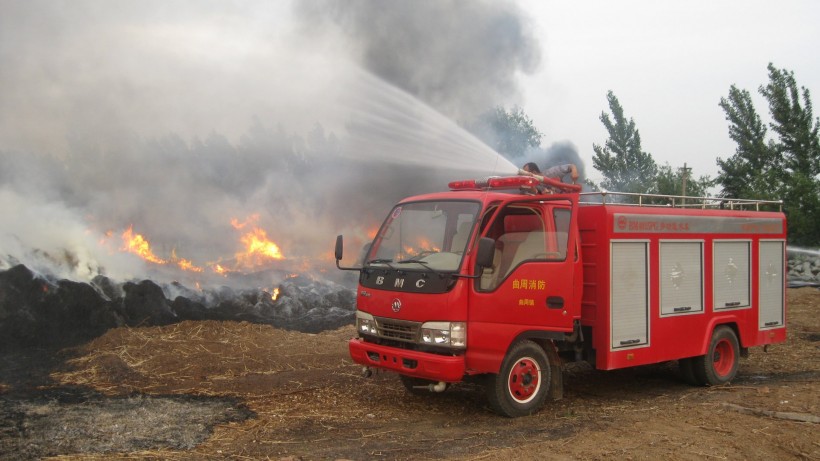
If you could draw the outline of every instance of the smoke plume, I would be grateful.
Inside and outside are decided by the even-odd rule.
[[[331,0],[298,1],[297,11],[308,33],[334,37],[340,34],[348,39],[354,56],[368,70],[421,99],[443,113],[457,120],[470,120],[490,107],[515,100],[518,96],[516,74],[534,71],[540,60],[540,49],[532,34],[530,23],[517,5],[504,1],[425,0],[411,2],[395,0],[375,4],[366,0],[345,1]]]
[[[223,277],[211,269],[236,266],[244,233],[254,225],[279,246],[284,259],[269,263],[284,272],[333,271],[331,251],[335,234],[345,233],[348,254],[354,256],[394,201],[407,195],[441,189],[459,176],[507,172],[515,168],[451,121],[516,98],[515,74],[536,66],[538,51],[520,11],[513,4],[489,2],[295,2],[295,14],[290,5],[266,2],[176,1],[0,1],[0,196],[0,270],[22,262],[37,271],[85,281],[99,274],[118,279],[145,277],[181,279],[183,261],[201,272],[186,272],[194,280]],[[162,266],[123,251],[122,234],[128,230],[143,237]],[[332,23],[333,31],[317,32]]]

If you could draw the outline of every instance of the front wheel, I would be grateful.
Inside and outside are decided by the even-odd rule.
[[[549,390],[551,379],[551,370],[546,354],[543,349],[533,342],[526,340],[513,345],[504,359],[499,374],[489,375],[486,389],[490,406],[495,412],[508,417],[516,417],[529,415],[540,409],[543,405]]]
[[[739,364],[739,341],[733,329],[727,326],[720,326],[714,330],[706,356],[692,357],[692,369],[697,380],[700,384],[710,386],[725,384],[735,378]]]

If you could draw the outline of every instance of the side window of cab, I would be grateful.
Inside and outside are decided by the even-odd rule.
[[[545,224],[543,209],[536,205],[513,205],[505,208],[498,214],[485,235],[496,240],[495,252],[492,266],[484,269],[479,284],[479,289],[489,291],[494,289],[519,265],[525,261],[544,259],[548,258],[547,241],[547,228]]]

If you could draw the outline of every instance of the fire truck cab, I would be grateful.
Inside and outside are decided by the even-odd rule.
[[[606,370],[677,360],[684,379],[695,385],[719,385],[735,378],[740,358],[751,347],[785,341],[785,218],[777,202],[603,193],[580,193],[579,187],[540,178],[554,193],[540,192],[530,176],[451,182],[450,191],[405,198],[390,211],[367,251],[361,267],[351,268],[360,272],[357,292],[356,337],[348,342],[351,358],[368,370],[379,369],[397,372],[409,392],[443,391],[452,382],[483,379],[491,408],[509,418],[530,414],[541,408],[548,397],[562,397],[562,363],[585,360],[597,369]],[[336,238],[337,266],[342,258],[342,236]],[[777,211],[760,211],[771,206]]]

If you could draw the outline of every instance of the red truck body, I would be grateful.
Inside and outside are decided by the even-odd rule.
[[[456,190],[407,198],[395,206],[365,254],[357,294],[357,337],[348,343],[352,360],[367,367],[398,372],[409,391],[445,389],[446,384],[479,377],[485,379],[492,408],[508,417],[529,414],[541,407],[547,395],[561,398],[561,365],[567,361],[585,360],[603,371],[679,359],[683,376],[694,384],[709,385],[727,382],[736,375],[739,355],[751,347],[785,341],[785,268],[786,222],[782,212],[729,209],[729,201],[720,209],[708,209],[702,202],[697,206],[642,206],[602,202],[605,194],[555,193],[530,195],[466,186],[466,190]],[[758,209],[760,202],[746,202]]]

